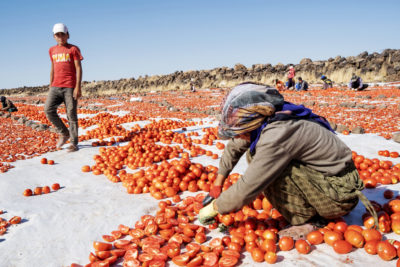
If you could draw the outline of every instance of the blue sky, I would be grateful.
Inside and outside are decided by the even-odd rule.
[[[218,0],[149,0],[145,1],[125,0],[82,0],[56,1],[6,0],[0,2],[0,88],[13,88],[23,86],[45,85],[49,83],[50,60],[48,54],[48,49],[55,44],[51,31],[54,23],[63,22],[68,26],[71,37],[69,42],[79,46],[84,57],[83,66],[83,80],[88,81],[137,77],[141,75],[167,74],[179,70],[191,70],[210,69],[223,66],[232,67],[237,63],[241,63],[249,67],[253,64],[264,63],[291,63],[296,64],[305,57],[317,60],[332,57],[357,55],[364,51],[379,52],[387,48],[400,48],[400,17],[398,13],[400,9],[400,0],[362,1],[349,0],[321,1]]]

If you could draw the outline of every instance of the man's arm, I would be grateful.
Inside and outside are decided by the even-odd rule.
[[[54,65],[53,61],[51,61],[51,65],[50,76],[50,87],[54,79]]]
[[[79,60],[74,60],[75,67],[76,71],[76,85],[73,94],[74,99],[78,100],[81,96],[81,86],[82,74],[82,70],[81,61]]]

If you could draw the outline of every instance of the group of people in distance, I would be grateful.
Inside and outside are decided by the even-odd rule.
[[[301,78],[303,77],[298,77],[298,83],[295,83],[295,70],[293,66],[290,66],[287,77],[288,79],[286,84],[278,79],[275,79],[275,87],[280,91],[286,90],[307,91],[309,87],[308,83]],[[362,78],[353,73],[350,81],[348,84],[348,88],[351,90],[361,91],[367,88],[368,84],[363,83]],[[333,87],[333,81],[322,74],[321,79],[323,83],[322,88],[325,90]]]

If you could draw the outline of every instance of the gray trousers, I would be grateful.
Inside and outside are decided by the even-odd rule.
[[[73,97],[74,88],[51,87],[45,104],[45,112],[46,116],[50,122],[54,125],[58,132],[63,135],[69,136],[71,144],[76,145],[78,144],[78,128],[77,105],[77,101]],[[57,112],[57,108],[63,103],[65,104],[67,117],[68,118],[69,130],[58,115]]]

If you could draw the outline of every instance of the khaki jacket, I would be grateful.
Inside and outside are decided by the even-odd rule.
[[[238,210],[252,201],[272,183],[285,169],[291,161],[297,161],[321,173],[326,176],[333,176],[339,173],[352,163],[352,155],[351,151],[336,135],[325,128],[314,122],[305,120],[288,120],[286,121],[278,121],[270,123],[263,130],[256,146],[256,150],[248,167],[243,176],[233,185],[228,190],[224,191],[216,201],[219,213],[223,214]],[[244,153],[248,150],[250,143],[237,138],[230,140],[225,149],[221,159],[218,172],[226,177],[231,171]]]

